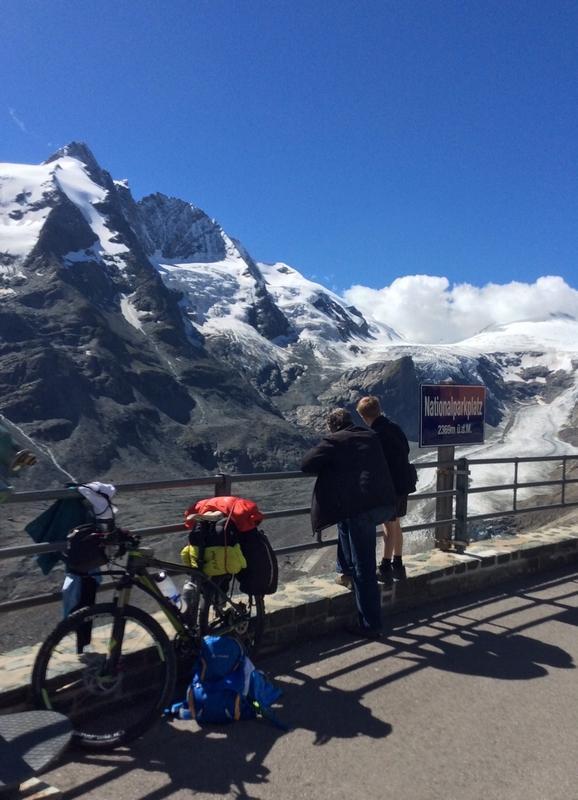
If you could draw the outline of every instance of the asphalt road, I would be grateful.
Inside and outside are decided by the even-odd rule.
[[[320,637],[273,656],[261,663],[286,691],[279,716],[293,728],[285,734],[263,720],[237,723],[226,728],[200,728],[190,721],[159,725],[131,748],[104,755],[71,754],[70,760],[48,774],[47,780],[64,791],[64,798],[154,800],[226,797],[264,800],[382,798],[410,800],[577,800],[578,790],[578,570],[564,570],[390,618],[389,636],[381,643],[356,642],[344,634]]]

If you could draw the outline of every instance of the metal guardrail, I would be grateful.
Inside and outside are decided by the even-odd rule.
[[[436,517],[423,523],[404,526],[404,533],[434,529],[436,533],[436,546],[445,549],[455,548],[463,551],[469,542],[468,533],[469,523],[487,519],[508,517],[517,514],[576,506],[578,501],[566,501],[566,489],[569,484],[578,484],[578,479],[566,477],[568,460],[578,460],[578,455],[473,459],[462,458],[455,460],[452,448],[439,448],[448,452],[438,453],[438,460],[415,463],[417,469],[435,468],[437,472],[437,490],[409,495],[409,502],[436,499]],[[309,478],[313,477],[300,472],[229,474],[166,481],[140,482],[115,484],[119,493],[198,487],[212,487],[213,495],[233,495],[232,484]],[[469,477],[472,465],[514,464],[513,483],[471,487]],[[513,491],[512,508],[484,514],[468,515],[468,495],[500,491]],[[519,464],[528,462],[562,462],[562,479],[524,482],[518,482]],[[561,502],[520,508],[518,504],[518,491],[522,489],[561,486]],[[10,504],[53,500],[70,497],[77,491],[73,488],[58,490],[46,490],[9,493],[4,502]],[[63,550],[65,545],[63,541],[49,543],[0,548],[0,560]],[[0,613],[57,602],[61,596],[61,592],[50,592],[44,594],[0,603]],[[335,545],[337,538],[325,539],[319,533],[315,540],[277,548],[276,553],[281,555],[307,551]],[[185,524],[175,524],[134,529],[134,533],[144,537],[155,535],[184,532]],[[264,510],[265,519],[280,519],[310,514],[310,507]],[[449,536],[437,536],[438,531],[450,532]],[[108,587],[103,584],[100,591]]]
[[[456,508],[455,515],[457,522],[454,533],[453,541],[467,545],[469,541],[468,529],[469,523],[518,515],[528,513],[566,508],[578,505],[578,500],[566,500],[566,490],[569,485],[578,484],[578,478],[568,478],[568,461],[578,461],[578,454],[566,454],[554,456],[535,456],[500,458],[475,458],[471,459],[463,458],[456,460]],[[468,513],[468,499],[470,495],[498,491],[512,491],[512,509],[473,515]],[[476,487],[470,486],[469,478],[472,466],[481,465],[496,465],[499,464],[513,464],[513,482],[505,484],[493,484]],[[562,472],[561,479],[519,482],[519,465],[525,463],[539,463],[542,462],[560,462]],[[518,500],[518,490],[553,487],[560,486],[560,501],[556,503],[543,503],[539,505],[519,507]]]

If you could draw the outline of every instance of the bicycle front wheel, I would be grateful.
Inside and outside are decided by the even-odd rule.
[[[176,676],[176,659],[170,640],[158,622],[139,608],[128,606],[120,608],[111,602],[78,610],[60,623],[42,645],[34,664],[32,678],[33,697],[37,706],[60,712],[70,719],[75,729],[74,741],[87,749],[98,750],[111,749],[136,738],[161,717],[164,708],[172,702]]]

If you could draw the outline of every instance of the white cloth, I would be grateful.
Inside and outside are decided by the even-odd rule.
[[[111,501],[116,492],[116,487],[111,484],[107,484],[95,481],[87,484],[79,485],[78,490],[92,506],[96,519],[106,520],[114,518],[114,515],[118,510],[116,506],[112,505]]]

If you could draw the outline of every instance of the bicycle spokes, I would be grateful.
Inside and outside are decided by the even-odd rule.
[[[36,697],[44,706],[63,713],[70,718],[82,743],[99,747],[114,746],[137,735],[160,714],[172,691],[175,677],[175,662],[171,644],[159,624],[142,610],[129,607],[120,611],[111,604],[103,604],[76,613],[59,626],[42,648],[33,674],[33,687]],[[92,626],[90,644],[85,646],[81,653],[77,652],[77,631],[88,623]]]

